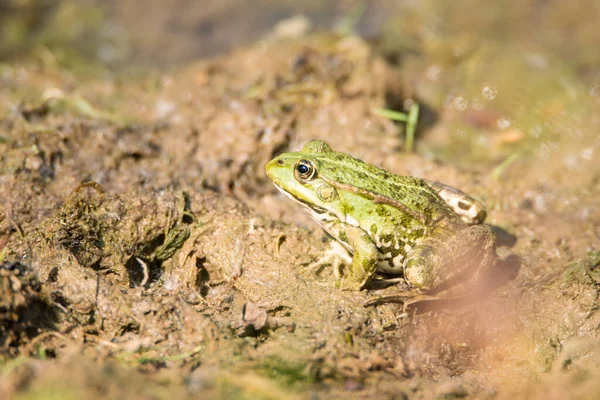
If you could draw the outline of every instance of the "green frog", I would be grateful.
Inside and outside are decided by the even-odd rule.
[[[358,290],[367,288],[376,272],[397,275],[410,287],[410,292],[434,294],[478,280],[482,272],[492,266],[497,259],[495,238],[488,226],[482,225],[487,213],[482,204],[457,189],[442,184],[413,177],[396,175],[355,158],[348,154],[332,150],[326,142],[312,139],[301,151],[281,154],[266,165],[266,173],[280,191],[306,209],[317,223],[343,246],[352,256],[347,275],[338,282],[343,290]]]

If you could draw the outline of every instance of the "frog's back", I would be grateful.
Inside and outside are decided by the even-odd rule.
[[[337,152],[332,152],[326,156],[314,156],[319,165],[319,169],[325,175],[331,177],[340,185],[349,188],[356,188],[359,195],[370,196],[377,196],[383,203],[400,205],[420,216],[430,222],[453,216],[453,212],[433,188],[421,179],[409,176],[402,176],[391,173],[385,170],[364,162],[345,153]],[[356,187],[356,182],[360,182],[360,188]],[[389,199],[388,203],[385,199]]]

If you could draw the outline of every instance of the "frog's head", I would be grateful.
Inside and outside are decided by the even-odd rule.
[[[333,186],[329,184],[321,173],[325,161],[329,155],[335,154],[325,141],[313,140],[306,144],[301,151],[281,154],[266,164],[266,174],[273,182],[277,188],[293,200],[307,208],[316,219],[321,219],[333,214],[339,219],[343,219],[343,214],[337,191]]]

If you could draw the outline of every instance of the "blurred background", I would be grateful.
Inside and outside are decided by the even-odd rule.
[[[450,3],[442,0],[305,1],[177,0],[170,1],[52,0],[0,0],[0,60],[7,62],[26,59],[34,59],[83,74],[109,74],[125,70],[170,69],[200,59],[220,55],[240,46],[246,46],[273,36],[302,35],[311,32],[334,31],[341,35],[358,34],[399,71],[399,79],[406,97],[416,97],[425,107],[423,127],[427,128],[427,109],[439,115],[440,110],[447,111],[445,132],[431,137],[430,147],[450,155],[461,149],[461,161],[489,159],[488,149],[517,144],[524,150],[536,145],[541,152],[552,152],[556,137],[578,138],[598,121],[586,107],[597,107],[600,96],[600,62],[599,41],[600,3],[594,0],[562,1],[513,0],[499,1],[458,0]],[[579,161],[570,157],[571,168]],[[511,151],[501,151],[501,156],[508,156]],[[481,136],[482,131],[498,133]]]
[[[0,56],[5,60],[26,55],[45,47],[66,57],[88,57],[109,66],[140,64],[171,66],[199,58],[221,54],[237,46],[250,44],[263,37],[280,21],[299,15],[305,16],[313,30],[337,29],[353,31],[376,44],[385,52],[412,50],[416,52],[436,52],[436,46],[448,46],[446,57],[463,56],[482,43],[509,44],[532,53],[544,50],[543,56],[560,57],[589,82],[598,80],[599,54],[593,47],[598,44],[598,21],[600,17],[600,5],[595,0],[580,0],[567,3],[558,0],[494,1],[459,0],[451,3],[441,0],[306,1],[301,4],[295,1],[189,0],[174,0],[167,3],[159,0],[78,0],[1,0],[0,5]],[[508,55],[499,53],[498,59]],[[538,65],[543,61],[539,54]]]

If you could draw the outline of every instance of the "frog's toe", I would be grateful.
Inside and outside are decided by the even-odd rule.
[[[316,274],[324,267],[330,265],[332,266],[334,275],[337,280],[341,279],[341,266],[345,264],[348,265],[352,262],[352,258],[348,253],[337,241],[331,242],[331,247],[314,261],[305,267],[303,273],[309,273]]]
[[[413,291],[403,292],[387,295],[380,296],[367,301],[362,305],[365,307],[373,306],[382,304],[391,303],[395,303],[402,304],[404,308],[417,303],[425,301],[436,300],[438,299],[438,297],[429,295],[417,290],[411,290]]]
[[[333,269],[334,276],[338,279],[342,278],[341,277],[340,268],[341,268],[342,262],[334,257],[329,256],[325,255],[325,256],[317,258],[317,259],[303,268],[301,272],[304,275],[318,274],[324,267],[331,266]]]
[[[302,268],[300,272],[303,275],[317,274],[322,268],[330,264],[330,263],[327,259],[321,258],[317,258],[316,260]]]

